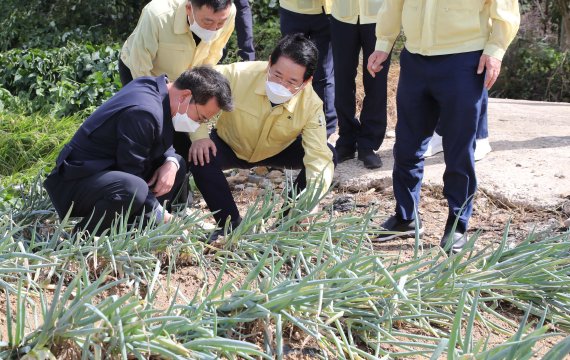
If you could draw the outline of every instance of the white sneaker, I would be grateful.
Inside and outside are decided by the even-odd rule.
[[[485,138],[481,139],[476,139],[476,145],[474,153],[474,161],[478,161],[482,159],[489,153],[492,151],[488,138]]]
[[[442,141],[442,137],[438,134],[434,132],[434,133],[428,144],[427,148],[423,156],[425,158],[433,156],[441,152],[443,152]]]

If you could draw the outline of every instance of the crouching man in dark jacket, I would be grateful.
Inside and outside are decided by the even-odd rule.
[[[74,230],[87,230],[97,235],[110,228],[117,214],[125,214],[128,210],[131,217],[144,214],[146,218],[154,217],[159,221],[168,222],[172,216],[168,211],[169,206],[183,183],[186,172],[185,163],[172,146],[174,132],[192,132],[222,109],[229,112],[233,106],[229,84],[221,74],[208,67],[196,67],[183,73],[173,84],[165,76],[136,78],[101,106],[82,124],[69,143],[64,146],[56,161],[56,166],[43,183],[60,217],[64,217],[71,210],[70,216],[83,217]]]

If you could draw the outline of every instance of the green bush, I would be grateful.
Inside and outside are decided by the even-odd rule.
[[[562,102],[570,102],[570,51],[561,52],[552,45],[541,42],[536,42],[519,39],[512,44],[503,60],[501,75],[491,93],[493,97]]]
[[[256,51],[256,55],[257,59],[262,60],[268,60],[270,55],[281,36],[279,24],[279,20],[276,16],[276,18],[271,19],[262,24],[256,23],[254,27],[254,40]]]
[[[272,0],[262,0],[251,3],[254,27],[253,30],[254,46],[256,53],[256,59],[264,61],[268,59],[271,52],[281,36],[279,24],[278,7],[270,4]],[[223,60],[224,65],[243,60],[238,55],[237,37],[235,30],[227,45],[227,55]]]
[[[0,82],[7,91],[19,98],[20,103],[27,103],[26,112],[48,112],[57,116],[69,115],[83,109],[96,107],[114,94],[121,87],[117,64],[120,48],[118,44],[111,46],[69,43],[67,47],[47,50],[36,49],[12,50],[0,54]]]
[[[23,2],[16,0],[2,0],[0,4],[0,25],[3,35],[0,39],[0,52],[16,48],[49,48],[65,46],[66,42],[89,42],[99,44],[114,42],[123,42],[135,27],[143,7],[147,4],[150,0],[115,0],[83,1],[55,0],[48,2],[40,0],[31,0]],[[262,27],[268,26],[267,20],[271,22],[271,26],[275,25],[274,21],[278,18],[278,8],[276,0],[258,0],[250,2],[255,23]],[[263,46],[259,42],[256,46]]]
[[[37,0],[22,1],[16,0],[1,0],[0,5],[0,28],[2,28],[2,37],[0,37],[0,52],[15,48],[49,48],[65,46],[68,41],[79,41],[97,43],[120,42],[124,41],[136,25],[142,9],[148,0],[120,0],[78,1],[60,0],[47,1]]]
[[[278,20],[278,0],[257,0],[255,1],[250,1],[254,23],[262,25],[267,21],[272,21],[276,19]]]

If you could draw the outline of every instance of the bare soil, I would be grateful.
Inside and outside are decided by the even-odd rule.
[[[495,246],[500,242],[508,225],[508,241],[519,242],[533,232],[556,233],[566,231],[564,223],[570,216],[570,104],[537,103],[492,99],[489,112],[492,152],[477,165],[479,189],[474,200],[474,212],[470,224],[470,233],[479,233],[477,247]],[[322,203],[323,207],[330,206],[341,198],[351,205],[344,211],[336,211],[339,216],[345,213],[362,214],[372,207],[377,209],[377,223],[393,213],[395,204],[391,183],[391,149],[394,139],[387,138],[379,151],[386,165],[375,171],[365,170],[357,160],[351,160],[339,165],[336,172],[335,186]],[[442,194],[441,176],[444,166],[442,156],[438,155],[426,162],[426,174],[419,211],[426,229],[423,239],[424,247],[438,246],[447,215],[447,203]],[[188,298],[215,280],[216,273],[205,273],[189,259],[178,262],[177,271],[171,276],[169,288],[164,277],[162,282],[164,289],[159,295],[156,305],[166,308],[176,288]],[[236,200],[242,214],[262,190],[262,181],[255,177],[269,178],[279,192],[279,174],[268,175],[265,171],[254,170],[232,174],[231,182]],[[286,359],[317,359],[317,345],[292,327],[287,329]],[[413,256],[413,240],[405,239],[375,245],[377,250],[384,253],[396,253],[405,258]],[[389,129],[393,130],[396,119],[395,101],[396,83],[399,68],[396,63],[391,69],[389,93]],[[508,338],[504,335],[477,328],[475,336],[481,338],[489,337],[489,345],[502,343]],[[6,298],[4,292],[0,292],[0,338],[6,340]],[[535,349],[541,354],[546,353],[560,338],[543,340]],[[512,319],[517,320],[523,315],[512,309],[503,309],[502,313]],[[32,310],[28,305],[28,331],[39,326],[33,319]],[[227,274],[223,282],[244,278],[245,274]],[[204,201],[197,196],[194,207],[207,211]],[[358,100],[362,102],[362,91],[359,83]],[[16,307],[15,299],[11,295],[12,310]],[[63,351],[58,358],[66,359]],[[250,332],[255,334],[255,323]]]

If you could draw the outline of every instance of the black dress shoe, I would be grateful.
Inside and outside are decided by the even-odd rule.
[[[372,152],[366,152],[368,153],[361,154],[359,153],[358,159],[362,161],[363,161],[364,166],[369,169],[374,169],[382,167],[383,164],[381,158],[376,153]]]
[[[440,241],[440,245],[444,250],[449,251],[454,254],[456,254],[460,252],[466,244],[468,239],[466,234],[457,231],[452,233],[446,231]],[[448,244],[451,240],[451,245]]]
[[[381,231],[385,231],[385,233],[379,235],[372,241],[382,242],[391,240],[399,238],[403,238],[414,237],[416,233],[416,220],[403,220],[400,216],[396,215],[391,215],[381,226]],[[418,236],[420,237],[423,235],[424,231],[421,220],[418,220]]]
[[[337,156],[337,162],[340,163],[354,158],[356,153],[356,152],[355,148],[346,146],[337,146],[335,148]]]
[[[237,220],[231,221],[230,222],[227,227],[217,228],[209,234],[209,235],[205,241],[208,245],[214,242],[220,238],[220,237],[224,237],[228,235],[241,224],[242,219],[240,216]]]

